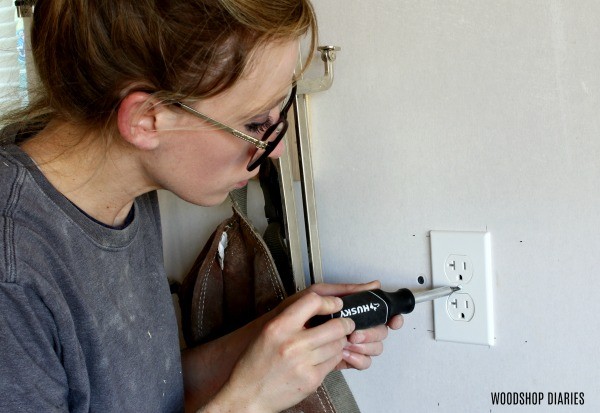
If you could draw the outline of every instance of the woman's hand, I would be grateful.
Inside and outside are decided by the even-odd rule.
[[[386,325],[382,325],[363,330],[354,331],[348,338],[348,343],[344,350],[342,363],[338,364],[337,369],[345,369],[352,368],[362,370],[369,368],[372,361],[372,357],[380,355],[383,351],[383,340],[388,336],[388,328],[396,330],[402,327],[403,323],[403,319],[402,315],[398,315],[391,318]]]
[[[343,355],[343,359],[336,367],[338,370],[351,368],[362,370],[369,368],[372,362],[372,357],[380,355],[383,351],[383,340],[388,336],[388,328],[395,330],[402,328],[404,320],[401,314],[391,318],[386,325],[382,325],[363,330],[357,330],[347,337],[348,341],[344,349]],[[313,291],[321,295],[326,295],[343,296],[362,291],[381,288],[381,284],[378,280],[363,284],[316,284],[307,289]]]
[[[327,374],[336,368],[342,360],[344,348],[347,344],[347,336],[354,331],[354,321],[344,318],[333,319],[315,328],[306,329],[305,325],[309,319],[316,315],[327,315],[341,310],[342,300],[332,296],[322,296],[313,290],[307,290],[288,299],[274,312],[278,314],[266,323],[261,333],[239,360],[223,389],[212,402],[219,406],[227,405],[234,411],[255,412],[278,412],[296,404],[316,390]]]
[[[354,332],[354,321],[346,318],[335,318],[317,327],[306,328],[307,321],[316,315],[328,315],[342,310],[342,301],[338,297],[366,290],[381,288],[378,280],[364,284],[317,284],[289,297],[276,308],[240,330],[250,329],[252,325],[259,328],[258,333],[234,367],[228,380],[218,393],[202,411],[211,412],[231,411],[258,412],[278,412],[298,403],[318,388],[327,374],[335,369],[353,368],[363,370],[369,367],[373,356],[379,355],[383,350],[383,340],[387,337],[388,328],[399,329],[404,321],[401,315],[389,320],[387,326],[383,325]]]

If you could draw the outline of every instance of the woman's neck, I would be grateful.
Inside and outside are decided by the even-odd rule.
[[[134,198],[156,188],[148,182],[144,175],[135,150],[125,143],[114,140],[107,142],[105,137],[84,132],[72,124],[55,122],[50,124],[36,135],[19,145],[36,163],[38,167],[52,185],[61,193],[79,208],[95,219],[110,226],[121,226],[126,219],[133,203]]]

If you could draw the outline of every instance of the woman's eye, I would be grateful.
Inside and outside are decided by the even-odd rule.
[[[264,133],[268,128],[272,126],[273,122],[271,118],[270,117],[265,120],[265,121],[260,123],[256,122],[253,122],[245,125],[246,130],[251,133],[260,134]]]

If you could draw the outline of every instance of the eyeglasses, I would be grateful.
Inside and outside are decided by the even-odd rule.
[[[257,168],[265,158],[269,156],[277,146],[284,136],[288,128],[287,114],[295,98],[297,86],[294,84],[287,101],[280,112],[279,119],[270,126],[264,133],[261,139],[257,139],[236,129],[230,127],[206,115],[183,103],[178,101],[173,102],[174,105],[220,129],[224,130],[256,147],[256,151],[247,166],[247,170],[251,171]]]

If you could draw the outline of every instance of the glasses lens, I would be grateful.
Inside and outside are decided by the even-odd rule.
[[[261,140],[268,143],[268,144],[265,150],[257,149],[249,164],[247,168],[250,171],[256,168],[277,146],[281,140],[284,136],[287,130],[287,121],[281,119],[279,122],[273,125],[266,131]]]
[[[282,109],[280,115],[279,121],[273,125],[266,131],[261,140],[264,142],[269,142],[267,148],[263,150],[258,149],[249,163],[247,167],[248,172],[254,170],[277,146],[286,133],[288,127],[287,114],[293,102],[296,91],[296,85],[294,84],[287,97],[283,100]]]

